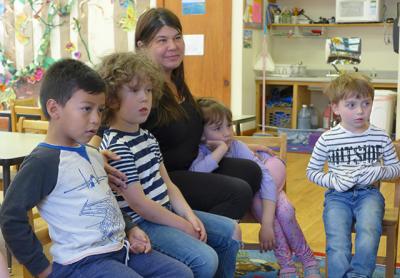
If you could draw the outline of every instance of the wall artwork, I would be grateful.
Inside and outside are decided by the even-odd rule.
[[[12,99],[35,96],[40,88],[40,82],[47,68],[58,59],[67,57],[80,60],[91,66],[97,65],[103,55],[118,51],[134,51],[134,38],[133,34],[138,16],[150,6],[150,0],[57,0],[50,1],[36,0],[0,0],[0,104],[8,105]]]
[[[262,29],[263,25],[263,0],[243,0],[244,9],[243,20],[244,28],[253,29]]]

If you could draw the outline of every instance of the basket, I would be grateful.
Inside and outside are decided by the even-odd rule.
[[[266,112],[266,125],[286,128],[290,128],[291,126],[291,119],[292,107],[273,106],[275,107],[267,107]]]

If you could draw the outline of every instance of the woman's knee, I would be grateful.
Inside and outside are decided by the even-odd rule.
[[[261,182],[262,173],[260,168],[257,163],[253,161],[245,159],[227,158],[223,158],[220,163],[220,167],[214,172],[217,173],[238,178],[246,182],[251,187],[253,194],[259,190]]]

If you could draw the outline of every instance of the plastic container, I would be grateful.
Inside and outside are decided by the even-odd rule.
[[[299,112],[297,119],[297,129],[311,129],[311,114],[309,109],[306,104],[303,104],[301,109]]]
[[[325,109],[323,115],[323,127],[324,129],[328,129],[330,128],[331,112],[331,106],[328,104]]]
[[[375,90],[375,95],[372,107],[372,110],[370,118],[370,123],[378,127],[384,129],[390,136],[393,131],[393,119],[396,100],[397,93],[395,91],[387,90]]]
[[[319,121],[318,112],[313,105],[314,104],[310,104],[309,111],[310,111],[311,121],[311,128],[313,129],[317,129],[319,126]]]

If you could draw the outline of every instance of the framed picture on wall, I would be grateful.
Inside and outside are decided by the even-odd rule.
[[[262,29],[263,27],[263,0],[243,0],[243,12],[244,10],[243,16],[243,20],[244,28],[249,29]]]

